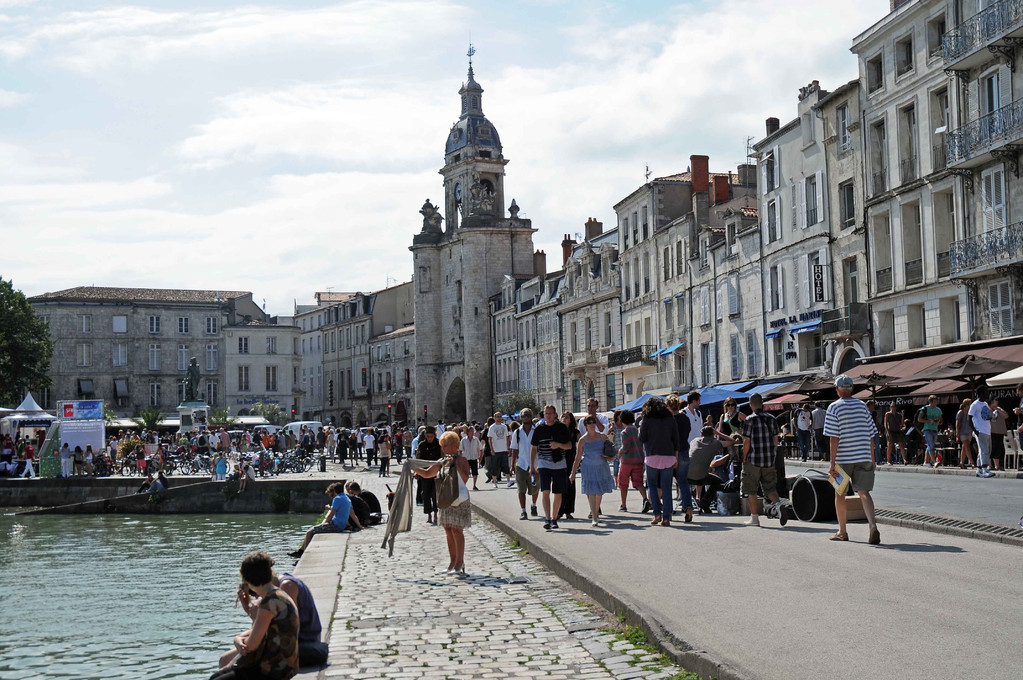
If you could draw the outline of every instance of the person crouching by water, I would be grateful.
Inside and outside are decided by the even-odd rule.
[[[464,529],[471,526],[471,513],[470,502],[466,501],[460,504],[439,510],[439,523],[445,530],[449,554],[449,564],[445,573],[465,575],[464,564],[464,552],[465,546]],[[445,457],[436,464],[426,468],[415,470],[415,474],[426,479],[434,479],[445,464],[453,467],[461,478],[462,482],[467,484],[470,476],[470,466],[465,457],[461,455],[459,435],[453,431],[447,431],[440,438],[441,453]]]
[[[239,587],[239,599],[244,594],[243,606],[249,601],[246,611],[254,608],[252,628],[234,637],[234,643],[237,654],[221,657],[228,662],[211,676],[209,680],[228,680],[261,679],[288,680],[297,674],[299,666],[299,612],[294,600],[274,583],[273,559],[264,552],[251,552],[243,558],[240,568],[242,583]],[[249,598],[259,599],[253,607]]]
[[[331,503],[327,507],[328,511],[323,523],[311,527],[307,532],[301,547],[296,552],[288,553],[290,557],[301,557],[314,535],[322,533],[339,533],[345,530],[347,524],[350,520],[356,529],[360,531],[363,527],[353,509],[351,501],[344,492],[344,484],[340,482],[334,482],[326,490],[326,494],[331,498]]]

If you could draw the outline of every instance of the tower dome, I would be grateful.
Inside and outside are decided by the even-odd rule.
[[[463,157],[501,158],[502,148],[497,130],[484,115],[482,109],[482,98],[483,88],[475,81],[473,69],[470,61],[468,72],[468,79],[459,90],[461,101],[461,113],[457,122],[452,126],[447,139],[445,150],[445,156],[458,153]]]

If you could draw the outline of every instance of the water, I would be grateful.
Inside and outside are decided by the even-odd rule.
[[[44,516],[22,517],[0,514],[0,680],[43,679],[100,680],[182,678],[204,680],[215,670],[220,653],[230,649],[233,636],[251,624],[241,608],[233,608],[241,558],[252,550],[265,550],[274,558],[278,571],[287,571],[295,561],[285,555],[299,546],[305,528],[316,520],[311,515],[132,516]]]

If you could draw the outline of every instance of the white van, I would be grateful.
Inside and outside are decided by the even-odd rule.
[[[295,421],[286,424],[282,429],[292,432],[296,437],[300,437],[300,431],[303,426],[310,431],[314,438],[319,431],[319,429],[323,426],[321,421]]]

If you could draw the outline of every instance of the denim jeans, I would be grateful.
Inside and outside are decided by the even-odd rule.
[[[797,429],[797,438],[802,460],[806,461],[809,455],[811,441],[810,436],[810,430],[805,430]]]
[[[654,516],[659,516],[669,520],[672,504],[672,484],[674,477],[674,470],[670,468],[663,469],[653,468],[646,465],[648,497],[651,503]],[[664,509],[668,510],[666,514],[661,514]],[[657,494],[660,489],[660,495]]]
[[[933,430],[924,430],[923,433],[925,441],[926,453],[932,456],[935,454],[937,432]]]
[[[990,464],[991,435],[978,432],[974,432],[974,437],[977,441],[978,447],[977,468],[987,468]]]
[[[689,460],[680,460],[677,467],[675,468],[674,477],[677,483],[681,493],[681,506],[684,511],[692,508],[691,486],[688,480]]]

